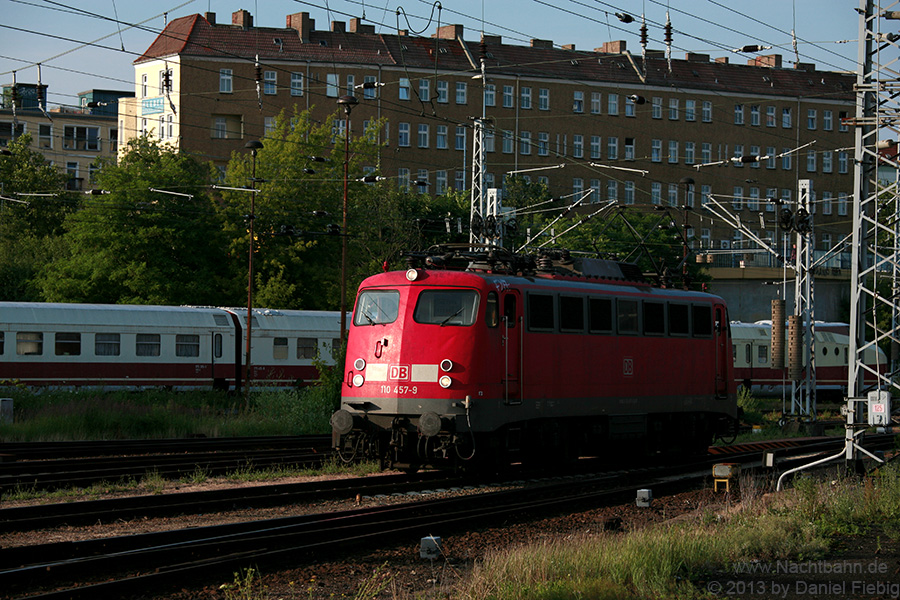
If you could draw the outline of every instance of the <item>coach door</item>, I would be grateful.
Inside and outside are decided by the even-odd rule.
[[[729,326],[726,311],[723,306],[715,306],[715,314],[714,333],[716,349],[716,361],[715,359],[716,371],[715,378],[716,396],[725,397],[729,388],[727,379],[730,344],[728,337]]]
[[[520,404],[522,400],[522,385],[521,376],[523,328],[521,313],[521,297],[517,291],[508,291],[503,294],[502,301],[502,317],[501,324],[503,335],[503,347],[505,375],[503,379],[505,400],[507,404]]]

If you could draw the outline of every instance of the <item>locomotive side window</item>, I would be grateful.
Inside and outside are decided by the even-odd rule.
[[[478,293],[473,290],[457,290],[443,289],[441,290],[426,290],[421,293],[417,301],[413,317],[417,323],[428,324],[436,324],[442,326],[469,326],[473,324],[477,315],[478,302],[479,298]]]
[[[43,339],[43,334],[39,332],[17,332],[17,355],[42,355]]]
[[[94,352],[96,356],[120,356],[120,334],[116,333],[97,333],[95,336],[95,350]]]
[[[584,297],[560,296],[559,303],[559,322],[561,331],[583,332],[584,328]]]
[[[690,334],[689,321],[689,306],[685,304],[679,304],[673,303],[668,305],[668,320],[669,334],[673,336],[686,336]]]
[[[643,333],[646,335],[665,335],[665,304],[656,302],[645,301],[643,304]]]
[[[553,331],[554,327],[554,298],[552,295],[540,294],[533,294],[529,293],[527,296],[528,314],[528,326],[529,330]]]
[[[316,357],[317,349],[317,338],[298,338],[297,343],[297,359],[313,359]]]
[[[514,328],[516,325],[517,317],[516,302],[516,296],[513,294],[508,294],[504,297],[503,306],[503,315],[509,328]]]
[[[193,334],[176,334],[176,356],[183,357],[199,357],[200,343],[199,335]]]
[[[288,338],[276,337],[273,340],[273,359],[280,360],[284,360],[288,358]]]
[[[55,334],[55,354],[58,356],[77,356],[81,354],[81,334],[76,332],[60,332]]]
[[[589,298],[589,331],[592,333],[610,333],[613,329],[612,306],[612,300],[608,298]]]
[[[496,292],[491,292],[487,295],[485,321],[488,328],[497,328],[499,321],[499,309],[498,298]]]
[[[619,299],[616,304],[617,308],[617,329],[619,334],[638,334],[638,300],[631,300]]]
[[[692,315],[693,335],[696,337],[711,337],[713,332],[712,323],[712,310],[710,306],[706,305],[692,305]]]
[[[354,325],[361,326],[392,323],[397,319],[399,311],[399,304],[400,296],[398,290],[367,290],[360,294],[354,319]]]
[[[136,356],[160,356],[160,348],[161,344],[160,339],[160,334],[136,334]]]

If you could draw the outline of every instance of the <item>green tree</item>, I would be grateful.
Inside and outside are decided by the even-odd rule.
[[[0,299],[7,301],[36,301],[41,299],[32,281],[36,273],[52,256],[65,216],[72,209],[71,194],[65,191],[66,178],[39,153],[30,150],[31,136],[26,134],[12,141],[5,149],[10,153],[0,156],[0,252]]]
[[[38,283],[44,298],[49,301],[155,304],[235,304],[241,295],[239,289],[229,288],[231,281],[227,269],[227,250],[220,223],[208,192],[211,175],[210,166],[144,136],[130,140],[118,162],[104,162],[97,176],[96,185],[104,193],[85,196],[78,211],[67,216],[60,255],[42,270]]]

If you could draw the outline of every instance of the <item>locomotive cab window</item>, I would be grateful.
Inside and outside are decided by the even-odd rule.
[[[496,328],[499,323],[499,307],[498,298],[496,292],[491,292],[487,295],[485,317],[485,321],[488,328]]]
[[[665,335],[665,304],[657,302],[644,301],[643,306],[643,331],[644,335]]]
[[[43,345],[43,333],[39,332],[18,332],[16,337],[17,343],[17,355],[42,355]]]
[[[81,334],[76,332],[58,332],[55,336],[55,354],[58,356],[79,356],[81,353]]]
[[[551,295],[529,293],[527,297],[528,329],[538,331],[552,331],[555,325],[554,318],[554,297]]]
[[[421,292],[417,300],[413,318],[417,323],[428,324],[436,324],[442,326],[471,326],[475,321],[477,313],[479,296],[475,290],[457,290],[443,289],[441,290],[425,290]]]
[[[570,332],[583,332],[584,328],[584,297],[559,296],[559,316],[560,330]]]
[[[711,337],[713,332],[712,319],[712,310],[710,306],[706,305],[692,305],[692,317],[693,335],[696,337]]]
[[[668,320],[669,334],[673,336],[687,336],[690,334],[689,311],[689,306],[685,304],[672,303],[668,305]]]
[[[398,318],[400,295],[397,290],[367,290],[360,294],[353,322],[355,326],[361,326],[393,323]]]
[[[592,333],[611,333],[613,329],[612,306],[612,299],[608,298],[589,298],[588,302],[589,306],[589,331]]]
[[[617,316],[617,329],[619,334],[637,334],[639,330],[638,327],[638,300],[631,300],[619,299],[616,304]]]

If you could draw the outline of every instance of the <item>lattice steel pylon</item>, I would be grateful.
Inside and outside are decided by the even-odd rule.
[[[814,285],[813,254],[812,234],[813,228],[813,213],[811,204],[812,182],[808,180],[799,180],[797,209],[794,217],[795,221],[795,304],[794,313],[799,319],[803,331],[802,345],[799,349],[801,356],[797,357],[797,363],[804,366],[800,377],[792,377],[792,414],[800,414],[813,420],[817,419],[816,392]]]
[[[898,69],[900,57],[895,30],[900,26],[897,2],[883,3],[879,0],[860,0],[858,66],[856,90],[856,113],[851,123],[855,126],[855,152],[852,249],[851,315],[849,353],[848,393],[846,458],[855,459],[859,447],[855,440],[860,430],[865,394],[872,389],[890,390],[897,374],[885,365],[879,365],[878,345],[900,340],[900,328],[895,318],[886,326],[879,327],[877,316],[879,312],[893,314],[898,300],[893,293],[879,292],[879,282],[895,279],[900,263],[894,224],[898,218],[897,205],[898,188],[896,176],[889,182],[878,181],[878,165],[898,169],[897,158],[882,155],[883,147],[895,144],[900,128],[900,73]],[[893,214],[882,212],[883,207],[891,207]],[[892,281],[891,289],[896,288],[896,281]]]

